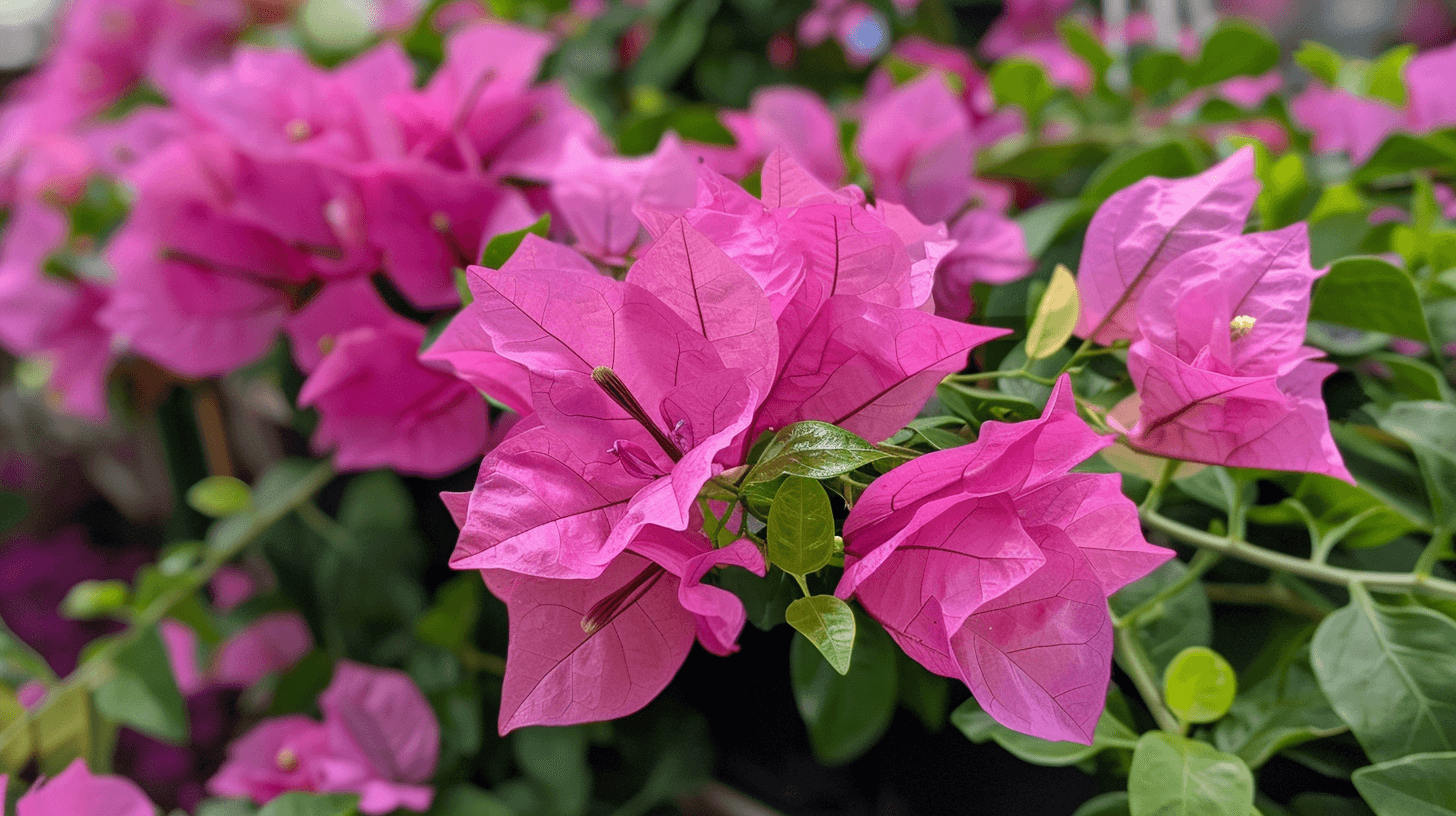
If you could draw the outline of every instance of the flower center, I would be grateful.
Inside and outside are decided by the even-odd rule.
[[[635,420],[647,430],[673,462],[679,462],[684,454],[679,447],[650,417],[620,378],[609,366],[599,366],[593,369],[591,376],[594,382],[615,402]]]
[[[299,766],[299,760],[297,754],[292,749],[286,748],[282,748],[278,753],[275,759],[276,764],[279,769],[285,772],[291,773],[297,770]]]
[[[300,142],[309,138],[312,134],[312,129],[309,123],[302,119],[292,119],[285,126],[285,130],[289,139],[296,142]]]
[[[1232,341],[1237,341],[1249,335],[1252,331],[1256,323],[1256,318],[1248,315],[1237,315],[1230,322],[1230,337]]]
[[[654,563],[645,568],[620,588],[602,599],[591,607],[581,621],[581,626],[584,632],[590,635],[595,633],[607,625],[645,594],[665,573],[664,568]]]

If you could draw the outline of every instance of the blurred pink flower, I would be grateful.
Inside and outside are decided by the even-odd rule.
[[[17,816],[155,816],[157,809],[136,784],[124,777],[92,774],[83,760],[78,758],[59,774],[48,780],[42,782],[20,797],[16,804]],[[6,777],[0,776],[0,784]]]

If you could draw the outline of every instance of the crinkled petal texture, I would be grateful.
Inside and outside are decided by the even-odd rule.
[[[1171,264],[1148,289],[1149,303],[1161,306],[1139,310],[1140,339],[1129,350],[1129,370],[1140,396],[1139,420],[1129,439],[1134,447],[1166,457],[1233,466],[1314,472],[1351,480],[1331,435],[1319,385],[1336,367],[1310,361],[1320,353],[1303,345],[1312,281],[1322,273],[1309,266],[1307,233],[1302,223],[1282,230],[1237,237],[1189,253]]]
[[[1117,193],[1100,206],[1089,226],[1078,270],[1078,285],[1082,308],[1076,333],[1108,346],[1113,340],[1138,338],[1137,306],[1147,286],[1175,259],[1191,251],[1240,234],[1259,191],[1252,148],[1243,148],[1230,158],[1199,175],[1185,179],[1146,178]]]
[[[756,429],[776,429],[807,418],[830,422],[876,442],[890,437],[917,414],[943,377],[964,368],[969,350],[1006,332],[955,322],[914,309],[885,307],[851,295],[830,298],[806,329],[797,347],[785,360],[781,373],[757,420]]]
[[[501,578],[512,583],[506,601],[509,611],[508,659],[498,725],[502,734],[524,725],[561,725],[610,719],[634,712],[656,697],[674,676],[690,649],[698,628],[693,614],[678,601],[679,578],[644,557],[624,552],[596,578],[563,580],[509,574]],[[583,621],[594,608],[606,601],[612,614],[589,632]]]
[[[17,816],[155,816],[157,809],[136,784],[120,776],[91,774],[83,759],[78,758],[59,774],[22,795],[16,804]]]
[[[1145,542],[1132,503],[1121,494],[1117,475],[1069,473],[1070,469],[1112,441],[1093,432],[1077,415],[1068,377],[1062,377],[1040,420],[1012,424],[987,422],[977,443],[921,456],[875,480],[854,507],[844,526],[846,569],[836,593],[841,599],[854,595],[913,659],[940,675],[963,679],[984,709],[1006,726],[1047,739],[1090,743],[1110,677],[1111,631],[1105,597],[1171,557],[1172,552]]]

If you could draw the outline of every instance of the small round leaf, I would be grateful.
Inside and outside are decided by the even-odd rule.
[[[232,476],[209,476],[194,484],[186,494],[187,503],[197,511],[212,518],[219,518],[234,515],[247,509],[251,501],[251,488],[244,482]]]
[[[1237,689],[1237,676],[1228,661],[1216,652],[1206,647],[1194,646],[1185,649],[1176,655],[1166,669],[1164,679],[1164,693],[1167,704],[1172,711],[1185,721],[1191,723],[1208,723],[1219,719],[1228,711],[1234,700]]]

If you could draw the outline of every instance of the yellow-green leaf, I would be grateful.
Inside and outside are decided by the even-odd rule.
[[[1029,359],[1037,360],[1049,357],[1063,347],[1072,334],[1079,316],[1080,304],[1075,279],[1065,265],[1058,265],[1054,271],[1049,285],[1039,305],[1031,325],[1026,343],[1026,352]]]

